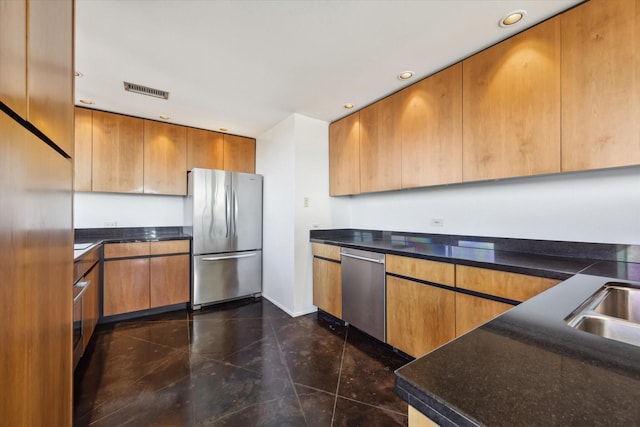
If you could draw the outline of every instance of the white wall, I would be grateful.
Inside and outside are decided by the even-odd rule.
[[[309,242],[309,229],[316,225],[320,228],[332,228],[330,201],[328,194],[328,123],[294,114],[257,138],[256,151],[256,172],[264,175],[263,268],[263,296],[294,316],[303,314],[316,310],[312,303],[312,260]],[[304,207],[304,197],[308,197],[308,207]]]
[[[152,195],[76,192],[74,196],[74,228],[98,228],[109,227],[104,223],[116,221],[118,227],[170,226],[180,226],[184,225],[183,203],[184,197],[180,196]]]
[[[596,171],[453,185],[447,186],[353,196],[344,200],[349,207],[350,227],[356,228],[448,234],[456,234],[605,243],[640,244],[640,166]],[[431,218],[443,219],[444,226],[436,227],[431,225]]]

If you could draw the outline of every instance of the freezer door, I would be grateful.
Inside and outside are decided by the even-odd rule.
[[[217,252],[228,252],[236,250],[235,239],[233,235],[232,210],[232,181],[230,172],[215,170],[194,168],[189,175],[189,198],[192,204],[193,225],[193,254],[199,254]]]
[[[262,248],[262,200],[263,177],[260,175],[244,173],[232,173],[232,179],[233,183],[232,188],[233,224],[233,233],[235,245],[235,250],[252,250]]]
[[[260,293],[262,289],[262,256],[261,251],[249,251],[245,252],[225,253],[197,256],[193,256],[193,267],[191,305],[193,309],[197,309],[204,305],[229,299]]]

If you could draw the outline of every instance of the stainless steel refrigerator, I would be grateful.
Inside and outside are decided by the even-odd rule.
[[[192,235],[192,253],[191,307],[195,310],[212,303],[253,295],[259,295],[262,291],[262,187],[263,179],[261,175],[218,170],[194,168],[188,175],[188,195],[185,201],[185,219],[187,223],[187,232]]]

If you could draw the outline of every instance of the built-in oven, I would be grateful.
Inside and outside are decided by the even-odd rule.
[[[78,281],[73,288],[74,292],[73,307],[73,356],[74,366],[76,365],[83,353],[83,336],[84,332],[83,317],[83,297],[91,281]]]

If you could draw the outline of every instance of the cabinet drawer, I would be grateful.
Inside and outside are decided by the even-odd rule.
[[[517,301],[524,301],[558,284],[558,280],[507,272],[458,265],[456,268],[456,286],[462,288]]]
[[[134,242],[130,243],[120,243],[106,244],[104,248],[104,259],[115,258],[127,257],[142,256],[146,256],[150,255],[150,247],[149,242]]]
[[[426,281],[451,286],[455,286],[455,268],[454,264],[444,263],[401,256],[387,255],[386,260],[386,269],[387,273],[391,273]]]
[[[178,253],[189,253],[190,249],[189,240],[172,240],[168,241],[160,241],[150,242],[150,254],[153,255],[169,254]]]
[[[338,246],[329,245],[317,243],[312,243],[312,252],[314,256],[317,256],[335,260],[340,261],[341,257],[340,256],[340,247]]]

